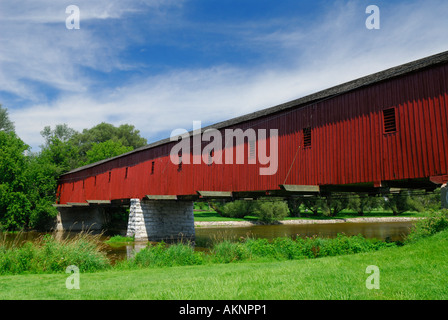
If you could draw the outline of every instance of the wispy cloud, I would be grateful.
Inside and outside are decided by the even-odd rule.
[[[191,129],[192,121],[197,120],[209,124],[282,103],[356,78],[448,49],[446,38],[448,3],[440,0],[409,1],[381,6],[382,30],[371,31],[365,28],[365,6],[357,1],[339,1],[329,6],[312,20],[296,24],[272,20],[273,27],[257,28],[257,23],[245,22],[244,26],[210,24],[206,31],[211,34],[240,30],[225,41],[233,41],[238,50],[260,52],[255,63],[242,64],[221,62],[205,66],[176,67],[155,75],[135,69],[133,76],[110,86],[100,86],[99,80],[82,72],[82,66],[106,73],[126,69],[132,61],[122,59],[108,39],[102,39],[94,32],[71,34],[74,38],[67,40],[67,30],[57,31],[52,27],[40,25],[38,34],[32,32],[30,25],[5,35],[0,32],[0,41],[18,34],[22,38],[7,52],[0,48],[0,67],[7,72],[0,73],[0,86],[35,101],[24,108],[9,110],[19,136],[35,148],[43,142],[38,133],[44,126],[65,123],[79,131],[104,121],[116,124],[127,123],[134,124],[149,141],[166,137],[175,128]],[[61,90],[57,97],[47,101],[41,100],[36,90],[21,82],[22,77],[45,83]],[[116,20],[126,14],[126,10],[136,10],[142,7],[121,5],[126,1],[111,1],[111,5],[119,6],[123,11],[108,9],[104,11]],[[204,33],[194,22],[179,19],[173,27],[178,33],[183,24],[188,26],[190,32]],[[144,36],[119,38],[124,49],[134,41],[141,42]],[[35,60],[32,53],[45,51],[46,56]],[[54,40],[64,44],[61,49],[52,44]],[[40,37],[40,32],[49,32],[51,37]],[[99,19],[103,11],[93,10]],[[173,37],[165,40],[174,46]],[[155,6],[166,2],[149,2]],[[157,41],[165,41],[162,33]],[[186,45],[179,41],[178,46]]]

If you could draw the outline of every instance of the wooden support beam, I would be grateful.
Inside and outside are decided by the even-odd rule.
[[[320,191],[320,187],[316,185],[280,185],[280,187],[284,190],[288,192],[305,193],[319,193]]]
[[[86,202],[82,203],[74,203],[68,202],[67,204],[73,207],[80,207],[89,206],[89,203]]]
[[[177,196],[175,195],[146,195],[145,199],[150,200],[178,200]]]
[[[398,194],[403,190],[400,188],[389,188],[389,193],[394,194]]]
[[[198,191],[198,194],[203,198],[232,198],[232,192],[224,191]]]
[[[58,208],[71,208],[72,206],[73,205],[65,204],[53,204],[53,207]]]
[[[111,204],[111,201],[109,200],[86,200],[88,204],[99,205],[106,205]]]

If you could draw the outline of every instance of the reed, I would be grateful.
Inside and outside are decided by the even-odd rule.
[[[93,235],[88,232],[81,232],[72,237],[58,237],[56,233],[43,235],[32,241],[23,241],[17,240],[8,243],[3,236],[0,245],[0,274],[39,273],[52,273],[65,272],[66,268],[71,265],[77,266],[80,271],[87,272],[99,271],[110,267],[110,262],[106,255],[106,246],[100,239],[101,235]]]

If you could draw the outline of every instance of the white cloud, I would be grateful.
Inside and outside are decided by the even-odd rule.
[[[61,59],[66,55],[59,55],[57,50],[51,51],[49,58],[26,62],[26,56],[22,57],[34,78],[39,81],[51,80],[50,84],[66,91],[56,101],[35,103],[25,109],[14,109],[9,112],[19,136],[34,148],[43,143],[38,133],[44,126],[65,123],[77,130],[91,127],[103,121],[116,124],[127,123],[134,124],[150,142],[160,134],[179,128],[191,129],[193,120],[200,120],[206,125],[282,103],[378,71],[446,50],[446,39],[448,3],[435,0],[423,3],[418,1],[395,6],[390,4],[382,12],[382,30],[366,30],[365,25],[365,7],[357,1],[350,1],[341,7],[331,6],[315,22],[299,30],[292,28],[259,35],[255,29],[250,30],[243,36],[251,50],[268,50],[277,52],[260,65],[248,67],[221,64],[213,67],[176,70],[157,75],[141,75],[117,88],[107,88],[94,92],[88,89],[91,79],[85,78]],[[110,62],[113,68],[119,68],[120,61],[102,53],[104,44],[92,45],[92,38],[79,36],[86,46],[90,46],[88,52],[82,52],[79,45],[66,46],[64,50],[72,50],[81,55],[84,64],[100,69]],[[28,92],[17,79],[15,90]],[[57,61],[63,65],[52,70],[52,61]],[[7,80],[0,77],[0,85],[7,85]],[[7,58],[12,56],[0,54],[0,59]],[[27,52],[16,47],[13,51]],[[68,71],[70,78],[63,73]],[[20,71],[12,69],[9,73]]]

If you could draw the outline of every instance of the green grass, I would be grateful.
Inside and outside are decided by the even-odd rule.
[[[210,211],[195,211],[194,214],[194,220],[197,221],[204,221],[204,222],[208,221],[212,222],[221,221],[251,221],[258,220],[258,218],[254,216],[247,216],[244,218],[236,218],[224,217],[220,215],[216,212],[212,210]]]
[[[108,240],[104,242],[107,244],[112,245],[121,245],[134,242],[136,240],[132,237],[128,237],[117,235],[112,237]]]
[[[227,264],[212,264],[197,266],[172,267],[125,270],[112,270],[93,273],[80,273],[80,290],[67,290],[64,284],[69,274],[55,274],[0,276],[0,299],[172,299],[176,300],[203,299],[237,299],[241,300],[272,299],[292,300],[301,299],[391,299],[395,300],[410,299],[439,299],[444,300],[448,298],[448,272],[446,268],[448,261],[448,231],[444,231],[401,247],[389,248],[374,252],[314,259],[266,262],[246,262]],[[380,272],[380,290],[368,290],[365,285],[368,275],[364,272],[369,265],[378,265]]]

